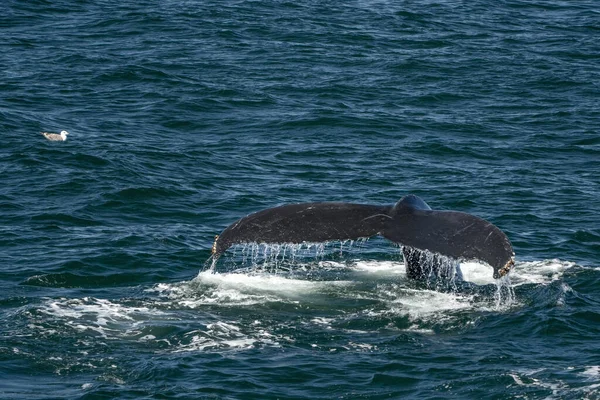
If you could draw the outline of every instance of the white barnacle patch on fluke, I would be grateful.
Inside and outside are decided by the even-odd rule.
[[[215,236],[212,248],[212,254],[215,254],[217,251],[217,242],[219,238],[219,235],[215,235]]]
[[[498,273],[500,277],[503,277],[507,275],[515,264],[515,260],[514,255],[510,259],[503,267],[499,269]]]

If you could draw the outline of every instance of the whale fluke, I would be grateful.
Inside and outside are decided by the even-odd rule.
[[[407,195],[393,206],[381,206],[335,202],[325,202],[305,203],[286,205],[263,210],[244,217],[227,227],[215,240],[213,247],[213,255],[215,260],[232,245],[244,243],[265,243],[269,244],[319,242],[365,238],[380,235],[407,248],[439,254],[453,259],[476,260],[482,261],[492,266],[494,270],[494,278],[499,278],[507,274],[514,264],[514,254],[512,246],[508,238],[498,227],[478,217],[462,212],[433,210],[421,199],[414,195]],[[410,276],[415,277],[419,275],[414,269],[420,267],[413,257],[411,262],[404,251],[406,265]]]

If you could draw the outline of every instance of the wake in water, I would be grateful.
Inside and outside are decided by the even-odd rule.
[[[49,299],[33,309],[24,309],[20,319],[29,326],[28,330],[39,337],[59,337],[76,331],[84,351],[95,351],[86,345],[94,338],[142,345],[159,352],[200,351],[280,346],[292,344],[331,351],[369,351],[384,345],[380,340],[373,341],[373,333],[384,338],[399,332],[413,332],[423,334],[462,331],[490,313],[504,313],[523,306],[529,296],[542,296],[551,304],[560,306],[571,289],[561,279],[563,273],[576,264],[557,260],[520,263],[512,273],[512,280],[495,281],[489,273],[492,268],[475,263],[459,264],[464,284],[455,281],[456,286],[447,286],[443,289],[407,279],[404,263],[395,261],[324,260],[305,263],[297,259],[293,267],[266,267],[259,263],[252,267],[221,272],[202,270],[194,280],[178,283],[162,283],[145,290],[143,297],[117,300],[102,299],[90,297]],[[306,344],[306,337],[325,335],[337,339]],[[188,329],[188,319],[193,318],[194,329]],[[518,295],[514,292],[521,287],[527,288]]]
[[[208,268],[192,280],[178,283],[162,283],[144,290],[142,296],[115,300],[90,297],[48,299],[36,306],[22,310],[15,328],[49,340],[59,340],[64,336],[77,338],[76,354],[56,355],[47,350],[60,371],[88,365],[92,368],[104,365],[103,350],[105,341],[159,353],[241,350],[254,348],[291,346],[326,352],[359,351],[376,351],[384,348],[400,334],[431,335],[469,330],[490,316],[511,312],[533,302],[538,306],[562,306],[571,289],[561,276],[575,263],[552,260],[519,263],[508,277],[498,280],[492,278],[491,267],[475,263],[451,263],[459,272],[449,269],[444,275],[450,277],[442,286],[437,276],[431,281],[416,281],[408,279],[403,261],[371,260],[342,256],[340,248],[351,257],[362,251],[359,243],[346,243],[334,247],[306,245],[295,247],[265,249],[263,245],[237,249],[219,270]]]
[[[491,268],[474,263],[460,263],[464,284],[457,282],[456,290],[449,288],[442,290],[407,278],[404,262],[353,259],[309,261],[296,259],[296,263],[275,270],[262,264],[219,272],[203,270],[193,280],[176,283],[160,283],[129,298],[105,299],[96,297],[68,298],[63,297],[42,299],[40,303],[21,308],[7,322],[16,337],[32,337],[29,346],[0,347],[0,351],[12,351],[11,357],[31,360],[60,375],[87,373],[102,382],[122,384],[130,379],[131,372],[118,361],[118,354],[146,354],[150,357],[169,357],[175,353],[199,353],[228,358],[228,353],[273,349],[278,352],[324,355],[352,352],[383,354],[405,341],[419,345],[438,341],[436,334],[474,333],[491,320],[495,323],[505,315],[532,303],[537,307],[562,306],[570,289],[561,277],[574,264],[555,260],[521,263],[512,272],[512,287],[507,281],[497,286],[490,273]],[[545,377],[535,372],[509,370],[516,385],[532,385]],[[70,341],[69,349],[37,346],[39,340],[55,343]],[[591,367],[580,372],[595,377],[597,370]]]

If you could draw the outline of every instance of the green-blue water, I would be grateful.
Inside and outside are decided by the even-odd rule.
[[[452,398],[599,399],[600,391],[600,10],[596,1],[384,1],[308,2],[262,1],[199,2],[178,0],[150,2],[7,0],[0,10],[0,399],[317,399]],[[408,192],[421,196],[435,209],[469,212],[495,223],[511,238],[518,260],[511,276],[514,298],[497,288],[487,266],[463,263],[464,282],[441,288],[407,279],[400,251],[384,240],[330,245],[325,253],[306,248],[286,260],[259,262],[248,248],[228,252],[214,274],[204,271],[214,236],[237,219],[253,211],[287,203],[321,200],[391,205]],[[67,142],[47,142],[39,131],[70,132]]]

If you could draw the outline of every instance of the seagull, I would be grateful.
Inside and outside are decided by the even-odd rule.
[[[42,132],[41,133],[45,138],[51,141],[66,141],[67,139],[68,132],[63,130],[58,134],[54,133]]]

